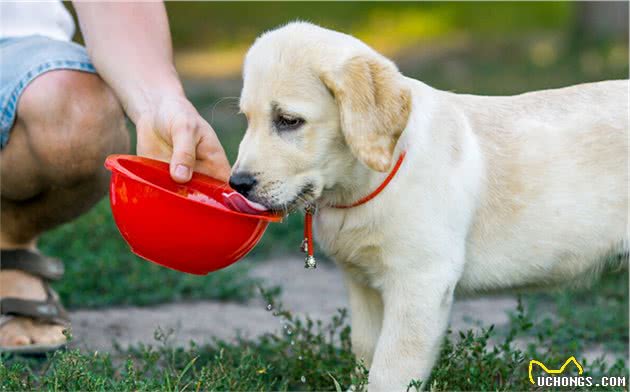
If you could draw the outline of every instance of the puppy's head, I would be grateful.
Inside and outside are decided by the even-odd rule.
[[[239,106],[248,119],[248,128],[240,146],[238,158],[231,177],[231,185],[245,196],[273,210],[290,210],[305,202],[310,202],[319,198],[324,190],[330,190],[340,183],[348,182],[357,161],[375,171],[387,171],[392,164],[394,148],[407,123],[411,105],[410,93],[395,65],[353,37],[305,23],[297,22],[267,33],[258,38],[247,54],[244,66],[244,85]]]

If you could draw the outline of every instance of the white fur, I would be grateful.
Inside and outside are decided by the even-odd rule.
[[[448,321],[454,293],[472,293],[564,284],[600,271],[607,257],[628,251],[628,81],[600,82],[506,97],[485,97],[444,92],[398,74],[396,81],[410,90],[412,106],[407,125],[394,150],[393,161],[403,149],[408,154],[395,178],[379,196],[366,204],[350,209],[334,209],[330,205],[355,201],[375,189],[387,174],[368,169],[352,154],[342,134],[337,103],[321,80],[321,74],[340,70],[349,59],[363,56],[389,62],[355,38],[306,23],[293,23],[259,37],[246,57],[241,107],[250,121],[234,170],[250,170],[259,181],[252,199],[274,208],[297,208],[304,200],[317,203],[316,234],[320,245],[343,269],[351,302],[353,349],[370,364],[370,390],[404,390],[410,380],[429,377]],[[272,128],[270,103],[274,102],[307,120],[302,129],[281,133]],[[314,191],[297,198],[296,194],[309,182]]]

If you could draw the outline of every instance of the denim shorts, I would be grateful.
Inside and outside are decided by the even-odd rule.
[[[72,42],[61,41],[38,35],[33,36],[6,38],[0,39],[0,107],[2,111],[0,115],[0,148],[4,148],[8,141],[10,132],[16,117],[18,100],[26,87],[30,82],[40,75],[51,70],[66,69],[95,73],[95,69],[91,63],[84,47]]]

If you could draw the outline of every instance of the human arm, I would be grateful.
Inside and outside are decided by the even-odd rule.
[[[114,91],[137,130],[138,135],[137,154],[163,160],[170,161],[170,174],[177,182],[185,182],[190,179],[193,169],[214,177],[226,180],[229,175],[229,163],[213,129],[200,115],[186,97],[173,64],[171,39],[165,7],[161,2],[78,2],[74,3],[90,57],[99,74]]]

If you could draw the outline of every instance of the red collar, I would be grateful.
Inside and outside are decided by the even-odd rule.
[[[301,247],[302,251],[307,254],[305,260],[305,268],[316,268],[316,261],[314,257],[314,251],[312,229],[312,220],[316,210],[314,205],[309,204],[305,208],[305,214],[304,237]],[[373,199],[380,194],[395,176],[403,162],[406,153],[404,150],[400,155],[395,165],[392,170],[385,179],[373,192],[351,204],[345,205],[333,205],[332,208],[341,209],[349,209],[366,203]]]

